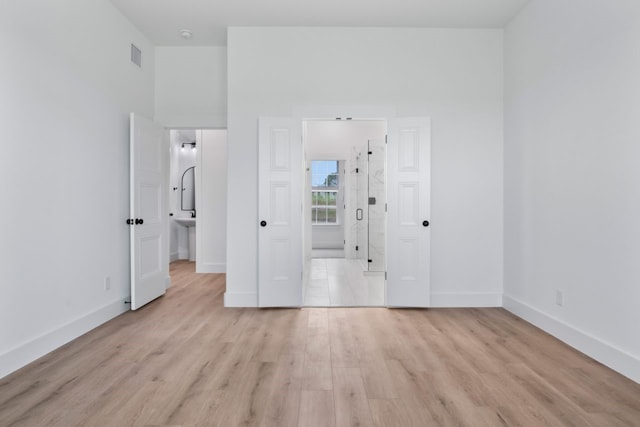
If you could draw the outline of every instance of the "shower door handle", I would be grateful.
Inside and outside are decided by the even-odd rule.
[[[356,209],[356,220],[360,221],[361,220],[363,219],[363,210],[361,208],[357,208],[359,209]]]

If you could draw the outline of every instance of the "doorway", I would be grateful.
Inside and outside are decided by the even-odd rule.
[[[310,161],[302,134],[312,121],[293,117],[260,117],[258,125],[258,220],[256,225],[258,234],[258,267],[257,302],[259,307],[299,307],[304,305],[304,272],[309,273],[308,263],[312,260],[311,252],[310,187]],[[379,117],[388,125],[386,177],[387,198],[386,213],[385,245],[384,305],[392,307],[428,307],[430,302],[430,120],[426,117],[397,117],[381,113]],[[345,227],[345,247],[347,253],[354,248],[352,227]],[[326,138],[326,147],[332,139]],[[313,117],[312,113],[303,117]],[[348,206],[345,212],[351,212]]]
[[[226,151],[226,129],[172,129],[170,133],[169,223],[170,261],[187,260],[196,263],[196,273],[224,273],[226,269],[226,179],[227,172]]]
[[[195,248],[196,242],[195,232],[196,218],[196,186],[195,173],[198,147],[195,129],[171,129],[170,133],[169,190],[169,213],[170,217],[169,228],[169,241],[170,261],[185,260],[196,262],[196,252]]]
[[[305,227],[303,281],[303,305],[308,306],[385,306],[385,294],[386,198],[386,155],[385,138],[387,125],[385,120],[349,120],[336,119],[332,120],[303,120],[304,158],[306,177],[303,189],[303,215]]]

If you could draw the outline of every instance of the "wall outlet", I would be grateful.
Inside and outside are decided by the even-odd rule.
[[[564,305],[564,291],[559,289],[557,290],[556,291],[556,304],[561,307]]]
[[[106,276],[104,279],[104,289],[105,291],[109,291],[111,288],[111,280],[110,276]]]

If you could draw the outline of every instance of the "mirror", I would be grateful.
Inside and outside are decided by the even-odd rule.
[[[194,212],[193,216],[195,217],[195,166],[186,169],[182,176],[181,183],[181,211],[192,211]]]

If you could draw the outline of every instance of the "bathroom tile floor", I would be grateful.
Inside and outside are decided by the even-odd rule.
[[[344,249],[312,249],[312,258],[344,258],[345,254]]]
[[[351,259],[337,258],[313,258],[307,265],[305,270],[304,291],[304,305],[309,307],[384,306],[384,272],[364,273],[360,261]]]

